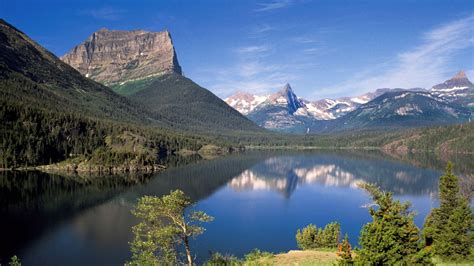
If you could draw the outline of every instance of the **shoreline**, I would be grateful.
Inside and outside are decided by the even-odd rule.
[[[39,171],[46,172],[69,173],[80,173],[103,174],[137,173],[151,173],[165,170],[168,167],[159,164],[143,166],[133,166],[123,165],[106,167],[98,165],[85,165],[60,162],[59,163],[47,165],[29,166],[23,166],[15,168],[0,168],[0,172],[13,171]],[[395,149],[389,146],[377,147],[373,146],[359,147],[342,147],[308,146],[245,146],[244,151],[270,151],[274,150],[299,151],[324,150],[333,151],[342,150],[348,151],[352,150],[375,151],[379,151],[389,155],[396,155],[400,156],[412,154],[419,154],[426,153],[444,155],[474,155],[474,152],[442,150],[442,151],[431,150],[399,149]],[[180,156],[188,156],[192,154],[199,154],[204,158],[209,157],[210,154],[195,152],[191,153],[183,152]],[[206,159],[212,159],[223,155],[225,154],[211,153],[215,156]]]

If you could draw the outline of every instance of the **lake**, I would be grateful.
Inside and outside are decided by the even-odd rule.
[[[295,238],[296,230],[312,223],[321,227],[333,221],[339,221],[343,232],[349,234],[351,243],[356,245],[361,226],[371,220],[366,207],[370,202],[368,195],[356,186],[360,182],[372,182],[387,190],[392,191],[397,199],[412,202],[412,209],[417,213],[415,221],[419,227],[431,208],[436,206],[438,180],[448,158],[455,162],[455,173],[461,176],[462,186],[465,193],[472,193],[474,185],[474,161],[472,157],[462,156],[443,158],[428,154],[395,158],[378,152],[320,151],[294,152],[288,151],[272,152],[266,151],[235,154],[210,160],[200,160],[195,157],[168,159],[165,163],[170,167],[166,171],[150,176],[126,176],[86,177],[53,175],[37,172],[0,172],[0,264],[16,253],[25,265],[121,265],[130,258],[129,245],[132,236],[130,228],[138,222],[130,213],[138,198],[144,195],[164,195],[175,189],[181,189],[196,202],[195,208],[215,217],[213,222],[205,225],[207,231],[190,244],[199,262],[205,261],[213,251],[241,256],[256,248],[273,252],[284,252],[297,248]]]

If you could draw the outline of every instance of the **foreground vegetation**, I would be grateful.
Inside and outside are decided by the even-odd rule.
[[[333,222],[320,229],[311,224],[302,229],[298,229],[296,235],[297,244],[304,251],[293,251],[283,254],[275,254],[255,250],[240,260],[234,256],[214,253],[204,265],[283,265],[293,263],[300,265],[325,264],[354,265],[424,265],[454,263],[472,263],[474,259],[474,216],[468,199],[460,193],[458,178],[452,174],[452,166],[449,162],[444,175],[440,179],[439,187],[440,207],[433,209],[425,222],[424,228],[420,230],[414,223],[414,213],[410,211],[410,203],[395,200],[392,193],[380,190],[376,185],[365,183],[359,185],[369,193],[373,201],[373,207],[368,208],[373,221],[364,225],[360,232],[358,248],[352,250],[347,235],[341,240],[341,229],[339,223]],[[188,266],[193,264],[192,253],[189,247],[189,240],[205,231],[198,223],[212,221],[213,218],[202,212],[194,211],[188,213],[184,210],[192,204],[182,191],[177,190],[163,197],[145,197],[141,199],[133,213],[143,221],[133,228],[135,239],[131,244],[133,256],[128,265],[159,265],[163,263],[178,263],[185,256]],[[184,245],[185,255],[179,255],[180,245]]]

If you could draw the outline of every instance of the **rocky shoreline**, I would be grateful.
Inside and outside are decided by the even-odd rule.
[[[75,164],[69,163],[60,163],[56,164],[45,165],[24,167],[12,168],[1,168],[0,171],[29,171],[36,170],[46,172],[78,173],[103,174],[111,174],[134,173],[151,173],[161,171],[167,168],[166,166],[157,164],[153,165],[140,166],[136,165],[131,166],[127,165],[105,167],[100,165]]]

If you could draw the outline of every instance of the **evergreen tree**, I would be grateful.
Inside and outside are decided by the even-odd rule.
[[[471,208],[469,204],[469,200],[461,195],[457,177],[452,172],[452,164],[448,163],[446,170],[444,175],[440,177],[439,188],[439,198],[440,204],[439,208],[434,208],[428,216],[425,222],[423,233],[426,245],[432,250],[435,255],[438,255],[444,259],[453,260],[465,259],[470,256],[473,245],[474,238],[473,234],[474,228],[474,217]]]
[[[340,237],[340,224],[336,222],[331,222],[333,223],[328,224],[323,228],[317,228],[315,225],[311,224],[301,230],[302,229],[297,229],[296,239],[298,246],[302,249],[329,248],[334,248],[338,245]]]
[[[352,253],[351,246],[348,239],[348,235],[346,234],[343,240],[338,246],[338,251],[337,255],[339,256],[338,263],[338,265],[352,265],[354,262],[352,257]]]
[[[362,227],[359,241],[360,249],[356,258],[356,262],[365,265],[382,265],[405,264],[413,263],[417,254],[420,251],[419,246],[419,231],[414,222],[413,217],[413,213],[409,211],[410,203],[400,203],[400,201],[393,199],[392,193],[381,191],[378,187],[373,184],[362,184],[361,187],[368,191],[374,202],[378,207],[368,209],[373,220]]]

